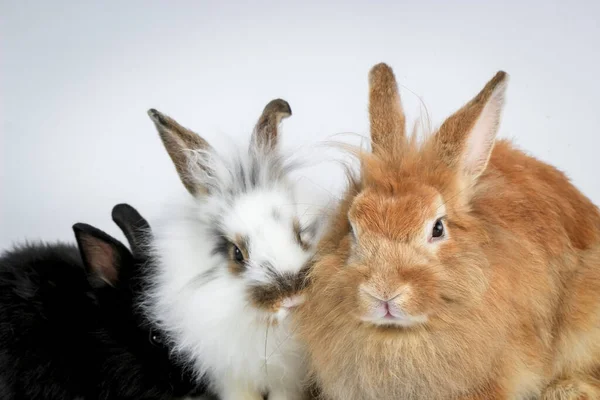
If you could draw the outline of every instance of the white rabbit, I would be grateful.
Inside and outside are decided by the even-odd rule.
[[[286,315],[304,300],[302,293],[307,264],[312,255],[320,222],[316,219],[303,227],[300,221],[293,188],[286,176],[295,165],[277,151],[278,124],[292,113],[287,101],[276,99],[266,106],[254,130],[249,147],[228,158],[216,153],[203,138],[152,108],[149,113],[184,185],[191,194],[177,208],[169,207],[162,225],[157,223],[152,244],[158,264],[146,305],[147,312],[167,333],[175,349],[189,360],[198,376],[207,376],[214,391],[224,400],[262,400],[266,394],[270,400],[304,399],[306,367],[304,349],[294,338]]]

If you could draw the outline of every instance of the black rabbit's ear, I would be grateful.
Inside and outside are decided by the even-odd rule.
[[[99,278],[92,281],[93,286],[100,286],[106,284],[113,286],[117,284],[121,267],[132,262],[132,256],[128,249],[120,242],[102,231],[87,224],[79,223],[73,226],[74,231],[78,245],[85,267],[92,276]]]
[[[135,208],[127,204],[117,204],[112,211],[112,218],[122,231],[128,240],[131,250],[134,255],[144,254],[144,246],[145,240],[151,233],[151,229],[148,223],[139,213]]]

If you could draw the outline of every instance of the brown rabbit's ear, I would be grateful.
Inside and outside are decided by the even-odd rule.
[[[369,73],[369,109],[372,149],[375,154],[395,154],[403,149],[406,143],[405,128],[405,117],[402,106],[396,80],[392,69],[383,62],[374,66]]]
[[[190,173],[190,156],[194,150],[202,150],[209,151],[211,148],[207,141],[192,131],[182,126],[171,118],[161,113],[155,109],[149,109],[148,114],[154,123],[159,133],[161,139],[169,155],[173,162],[181,180],[188,191],[193,195],[205,194],[207,192],[206,188],[193,179]]]
[[[479,94],[445,121],[440,128],[435,139],[436,150],[442,161],[453,168],[457,168],[468,178],[476,180],[486,167],[493,147],[500,122],[508,76],[505,72],[499,71],[486,85]]]
[[[278,139],[278,127],[282,120],[292,115],[291,108],[287,101],[280,99],[274,99],[266,105],[256,125],[252,136],[251,145],[260,148],[271,150],[276,147]]]

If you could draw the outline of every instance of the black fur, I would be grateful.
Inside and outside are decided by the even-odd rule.
[[[149,232],[148,224],[132,207],[120,205],[113,210],[113,218],[124,231],[133,250],[133,254],[118,241],[89,225],[78,224],[74,226],[79,248],[66,244],[28,244],[4,253],[0,259],[0,399],[5,400],[135,400],[151,399],[158,400],[204,393],[204,385],[193,384],[193,376],[184,371],[161,342],[158,334],[144,317],[139,308],[148,258],[138,242],[140,229]],[[117,275],[111,275],[112,269],[107,269],[107,260],[112,262],[108,267],[117,267]]]

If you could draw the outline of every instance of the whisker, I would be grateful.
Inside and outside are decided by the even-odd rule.
[[[219,270],[217,266],[214,266],[200,273],[192,279],[186,284],[186,287],[194,286],[196,288],[203,286],[217,279],[218,272]]]
[[[424,109],[427,122],[427,132],[431,131],[431,120],[429,112],[427,107],[422,97],[412,90],[406,86],[404,85],[398,85],[409,92],[415,96],[419,100],[420,104],[420,109]]]
[[[270,323],[268,323],[267,326],[267,328],[265,332],[265,336],[264,353],[264,362],[265,372],[268,378],[268,363],[267,350],[268,338],[268,334],[270,327]]]
[[[296,181],[299,182],[300,180],[304,180],[309,182],[315,186],[323,190],[328,193],[331,197],[337,200],[340,200],[341,198],[333,193],[333,192],[327,189],[321,185],[317,183],[311,179],[304,176],[300,178]]]
[[[298,328],[297,326],[293,331],[289,332],[287,336],[280,342],[278,344],[276,347],[276,348],[269,356],[267,360],[271,358],[272,356],[278,352],[283,345],[284,344],[295,334]],[[284,320],[288,318],[288,316],[285,317]]]
[[[460,190],[456,193],[450,197],[446,199],[444,199],[443,204],[439,206],[436,210],[436,211],[443,207],[445,207],[448,202],[457,197],[461,194],[467,190],[472,189],[476,184],[476,182],[474,182],[472,183],[466,187]]]

